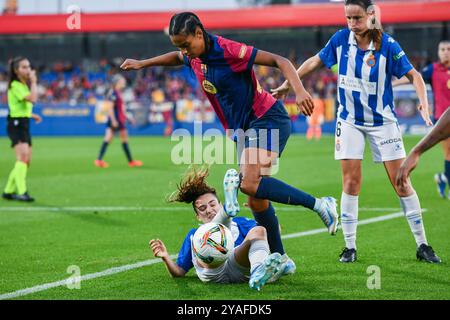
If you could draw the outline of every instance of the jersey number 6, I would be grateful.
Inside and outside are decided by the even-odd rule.
[[[336,131],[336,136],[339,137],[340,137],[341,133],[341,122],[339,121],[337,122]]]

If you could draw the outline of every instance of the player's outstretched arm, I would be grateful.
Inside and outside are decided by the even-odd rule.
[[[297,73],[300,79],[311,73],[321,67],[323,64],[319,56],[315,55],[304,62],[302,64],[297,70]],[[289,83],[287,80],[279,87],[271,90],[273,96],[278,99],[283,98],[286,96],[290,88]]]
[[[402,186],[406,185],[408,179],[411,172],[417,165],[419,161],[421,155],[426,151],[431,148],[439,142],[450,137],[450,107],[444,113],[431,131],[412,149],[410,153],[401,166],[398,172],[396,179],[396,183],[398,186]]]
[[[312,99],[310,95],[305,89],[300,79],[297,74],[295,69],[291,62],[287,59],[283,57],[266,51],[258,50],[255,59],[255,64],[268,66],[275,67],[279,68],[293,89],[295,93],[296,97],[296,103],[301,113],[309,117],[313,112],[314,106]]]
[[[185,270],[180,267],[171,259],[167,250],[163,242],[159,239],[154,239],[150,240],[149,245],[152,251],[153,251],[153,255],[162,259],[169,273],[172,277],[181,277],[185,276],[186,272]]]
[[[428,102],[425,83],[421,75],[418,71],[413,68],[405,75],[414,86],[419,100],[419,104],[418,109],[426,125],[431,126],[432,124],[430,117]]]
[[[410,80],[405,76],[401,77],[403,78],[393,80],[392,83],[392,87],[394,87],[405,84],[409,84],[410,82]]]
[[[144,60],[127,59],[121,64],[120,68],[124,70],[137,70],[148,67],[159,66],[177,66],[183,64],[183,58],[181,52],[177,51],[173,51],[165,54]]]

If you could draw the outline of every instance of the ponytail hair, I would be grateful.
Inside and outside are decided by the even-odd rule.
[[[205,48],[207,52],[210,47],[208,34],[202,24],[198,16],[191,12],[184,12],[173,15],[170,21],[169,28],[169,35],[171,36],[183,34],[181,35],[195,35],[196,29],[198,27],[201,29],[205,43]]]
[[[22,56],[17,56],[9,61],[9,65],[8,82],[8,88],[11,88],[11,85],[13,81],[20,81],[20,80],[17,75],[16,70],[18,69],[20,62],[21,62],[28,59]]]
[[[361,7],[365,10],[367,14],[373,13],[374,15],[368,22],[369,23],[368,28],[367,34],[369,35],[370,40],[372,40],[375,48],[375,50],[379,50],[381,46],[383,30],[381,24],[375,16],[375,12],[373,0],[345,0],[345,6],[350,5],[357,5]]]

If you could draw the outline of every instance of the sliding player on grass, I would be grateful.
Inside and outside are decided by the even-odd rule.
[[[239,176],[236,170],[232,169],[228,170],[224,177],[225,203],[221,204],[214,188],[208,185],[205,180],[208,175],[208,168],[198,169],[192,168],[187,173],[178,186],[178,190],[168,198],[170,202],[192,203],[193,208],[196,218],[202,223],[214,222],[223,224],[230,229],[233,235],[235,248],[227,260],[221,265],[215,268],[211,268],[197,258],[192,248],[192,238],[197,228],[190,230],[184,240],[176,262],[172,261],[164,244],[160,239],[152,239],[149,243],[155,257],[161,257],[172,277],[184,277],[188,271],[194,267],[199,278],[204,282],[229,283],[239,283],[248,281],[251,288],[259,290],[267,282],[273,282],[283,275],[295,273],[295,265],[285,253],[282,257],[278,252],[270,253],[266,230],[263,226],[257,226],[256,221],[241,217],[235,217],[239,210],[239,205],[237,199],[237,194],[239,183]]]

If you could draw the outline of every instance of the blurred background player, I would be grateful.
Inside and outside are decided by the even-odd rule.
[[[438,46],[438,57],[439,61],[430,64],[422,70],[422,75],[425,81],[431,83],[434,99],[434,110],[433,115],[435,121],[438,121],[441,116],[450,106],[450,40],[442,40]],[[444,173],[437,173],[434,177],[438,187],[438,192],[441,197],[450,199],[450,190],[447,196],[445,191],[448,183],[450,187],[450,137],[442,141],[442,147],[444,154]],[[405,77],[393,82],[393,85],[397,85],[409,83],[409,79]]]
[[[198,169],[193,167],[186,174],[178,186],[178,190],[168,198],[170,202],[192,203],[196,218],[202,223],[214,222],[223,224],[231,230],[234,240],[235,249],[228,259],[220,266],[212,268],[198,259],[192,249],[192,237],[197,229],[191,229],[186,236],[181,248],[176,262],[172,261],[164,244],[160,239],[152,239],[149,243],[155,257],[161,257],[171,277],[183,277],[193,266],[199,278],[204,282],[227,283],[238,283],[248,281],[251,288],[259,290],[267,282],[276,281],[280,276],[295,273],[295,265],[286,255],[282,256],[276,252],[271,254],[268,242],[266,229],[262,226],[257,226],[256,221],[241,217],[234,217],[239,211],[237,200],[237,192],[239,184],[239,176],[236,170],[232,169],[228,170],[224,177],[225,205],[221,204],[214,188],[208,185],[205,180],[209,173],[206,167]]]
[[[392,89],[392,76],[399,78],[406,76],[413,84],[420,102],[418,109],[426,125],[433,125],[430,118],[425,84],[419,72],[414,69],[398,42],[383,31],[376,17],[372,0],[346,0],[344,5],[348,28],[336,32],[320,52],[303,63],[297,71],[301,79],[305,76],[324,65],[329,68],[338,63],[338,97],[339,105],[335,137],[335,159],[341,162],[343,189],[341,197],[341,221],[345,242],[345,247],[340,255],[340,262],[347,263],[355,262],[357,258],[356,239],[359,207],[358,203],[362,180],[362,161],[364,154],[366,135],[369,140],[374,162],[383,163],[390,182],[398,196],[406,218],[417,245],[416,256],[421,260],[438,264],[441,260],[427,243],[422,217],[422,212],[419,199],[410,181],[400,187],[395,184],[396,175],[406,155],[402,136],[395,113]],[[273,91],[276,96],[284,96],[290,88],[286,80],[283,85]]]
[[[126,120],[132,121],[131,119],[127,119],[127,116],[124,102],[122,96],[122,92],[126,85],[126,79],[117,73],[112,79],[112,87],[108,94],[107,98],[112,104],[111,108],[108,109],[108,119],[107,126],[104,138],[98,157],[94,163],[97,167],[106,168],[110,165],[103,160],[104,155],[116,132],[118,131],[122,143],[122,147],[127,158],[129,167],[140,167],[144,164],[139,160],[133,160],[128,143],[128,132],[126,128]]]
[[[8,101],[9,113],[7,121],[7,131],[16,155],[16,163],[10,174],[2,196],[4,199],[31,202],[36,200],[29,195],[26,182],[27,172],[31,162],[32,148],[32,144],[29,125],[31,117],[39,124],[42,120],[40,116],[32,113],[33,105],[37,100],[37,78],[35,70],[31,70],[30,61],[24,57],[17,57],[11,60],[9,68],[8,97]]]
[[[248,203],[257,222],[266,227],[272,252],[285,253],[280,237],[278,220],[271,202],[303,206],[317,213],[332,235],[336,233],[338,221],[335,198],[330,197],[316,198],[269,175],[273,164],[282,153],[291,133],[291,121],[282,102],[275,99],[260,86],[253,69],[254,64],[278,68],[289,81],[294,89],[296,97],[295,101],[301,113],[310,116],[314,107],[311,96],[305,90],[291,62],[284,57],[218,36],[207,33],[198,17],[189,11],[172,16],[169,26],[169,33],[172,44],[180,50],[144,60],[126,59],[120,67],[125,70],[137,70],[148,67],[186,65],[194,72],[205,93],[224,128],[234,130],[237,144],[241,178],[240,191],[249,196]],[[244,137],[235,134],[239,131],[248,134]],[[272,132],[278,133],[278,139],[272,138]]]
[[[324,121],[324,117],[325,105],[324,100],[319,98],[318,94],[313,94],[313,98],[314,108],[313,112],[311,116],[306,118],[308,126],[306,134],[307,140],[311,140],[311,139],[315,138],[315,140],[319,140],[322,135],[322,130],[321,126]]]

